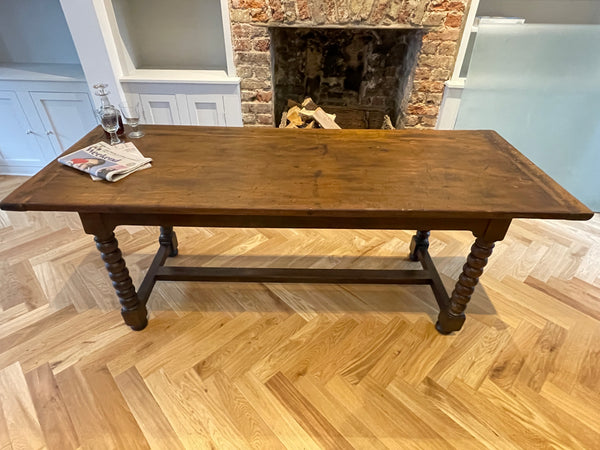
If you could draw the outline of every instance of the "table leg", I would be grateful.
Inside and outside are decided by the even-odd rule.
[[[451,296],[448,309],[440,311],[436,328],[440,333],[445,334],[460,330],[465,320],[465,316],[464,312],[477,284],[490,255],[491,255],[494,247],[494,242],[485,240],[478,237],[472,247],[466,263]]]
[[[121,252],[118,246],[118,242],[112,230],[100,234],[96,234],[94,238],[97,247],[100,252],[121,305],[121,314],[126,324],[136,331],[145,328],[148,322],[146,307],[138,301],[138,297]]]
[[[417,250],[421,249],[427,252],[429,245],[429,239],[430,231],[426,230],[420,230],[416,232],[416,235],[411,239],[409,259],[412,261],[418,261]]]
[[[165,245],[170,247],[169,257],[174,257],[178,255],[178,243],[177,238],[172,226],[160,226],[161,233],[159,239],[160,245]]]

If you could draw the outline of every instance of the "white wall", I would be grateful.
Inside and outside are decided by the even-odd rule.
[[[11,63],[52,63],[79,64],[78,56],[60,5],[59,0],[0,0],[0,62]]]
[[[227,66],[220,1],[216,0],[112,0],[120,36],[136,69],[215,69],[226,70]]]
[[[477,13],[478,16],[509,16],[524,17],[527,23],[581,24],[600,24],[600,0],[481,0],[479,6]]]

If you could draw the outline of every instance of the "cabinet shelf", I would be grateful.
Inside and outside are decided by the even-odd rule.
[[[119,77],[121,82],[132,83],[183,83],[181,84],[190,83],[215,84],[230,84],[237,85],[241,80],[237,77],[229,77],[225,70],[171,70],[149,69],[138,69],[132,71],[127,75]]]

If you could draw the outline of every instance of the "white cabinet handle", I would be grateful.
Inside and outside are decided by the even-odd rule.
[[[49,130],[50,131],[46,131],[46,135],[53,135],[54,134],[53,131]]]
[[[26,131],[27,136],[28,135],[30,135],[34,133],[33,130],[29,129]]]

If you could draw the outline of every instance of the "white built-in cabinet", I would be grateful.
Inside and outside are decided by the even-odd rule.
[[[86,83],[79,66],[12,64],[0,66],[0,173],[28,175],[34,173],[72,145],[97,124]]]
[[[0,5],[0,174],[31,175],[72,145],[97,124],[87,83],[58,0],[3,0]]]
[[[228,0],[1,0],[0,5],[0,174],[33,174],[97,125],[94,110],[100,103],[93,94],[93,84],[108,83],[111,103],[117,105],[126,101],[139,101],[143,108],[145,123],[160,124],[242,126],[240,80],[235,76],[230,31]]]
[[[110,98],[114,104],[124,101],[140,102],[144,115],[141,122],[153,124],[242,126],[240,79],[235,76],[230,31],[229,12],[227,0],[119,0],[60,0],[89,83],[108,82],[111,93]],[[91,7],[82,7],[81,1],[90,3]],[[104,70],[110,66],[110,74]]]
[[[212,126],[241,126],[242,122],[239,92],[239,82],[228,83],[209,84],[205,82],[171,83],[167,86],[162,83],[133,81],[122,83],[125,94],[129,100],[139,101],[143,108],[145,123],[158,124],[170,124]]]

